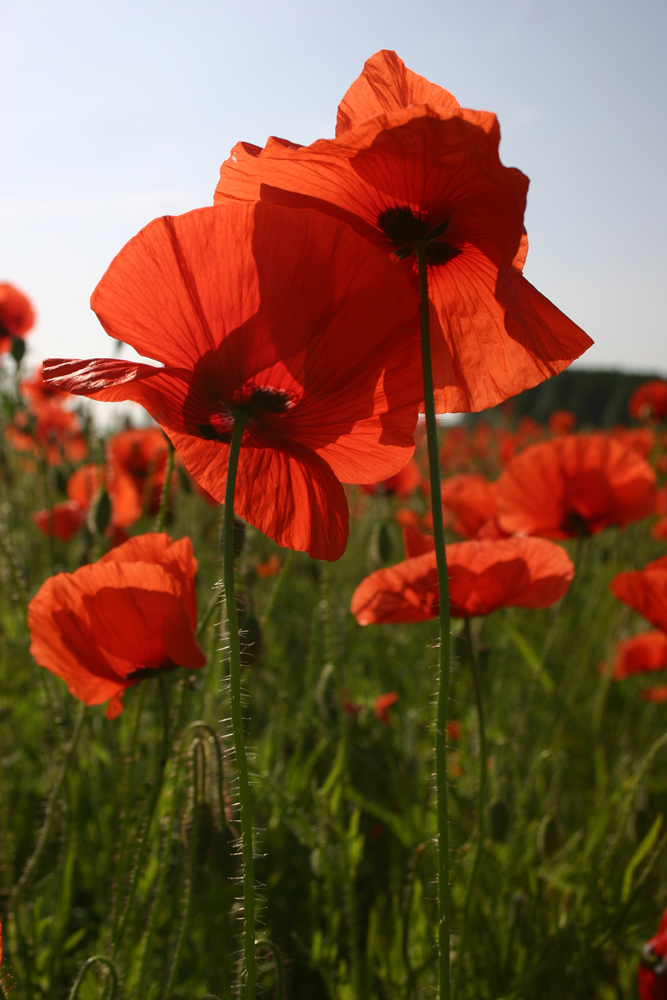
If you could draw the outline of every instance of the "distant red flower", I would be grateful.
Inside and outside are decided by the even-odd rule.
[[[461,733],[461,724],[459,720],[452,719],[447,722],[447,737],[454,743],[459,741]]]
[[[277,576],[280,572],[281,566],[281,561],[279,556],[274,553],[264,562],[259,562],[257,565],[257,574],[260,579],[263,579]]]
[[[34,412],[20,411],[16,413],[12,422],[5,430],[5,437],[16,450],[44,456],[49,464],[54,465],[60,464],[64,459],[75,462],[84,458],[87,452],[87,444],[81,432],[79,421],[75,414],[62,408],[57,402],[45,402],[40,404]]]
[[[374,713],[376,717],[384,726],[390,726],[390,718],[388,710],[390,706],[396,703],[399,699],[399,694],[395,690],[381,695],[376,698],[374,704]]]
[[[239,515],[283,546],[307,550],[315,557],[336,559],[344,552],[348,529],[348,508],[341,482],[377,482],[397,473],[411,456],[420,393],[418,372],[411,383],[408,361],[417,314],[411,289],[385,258],[344,225],[313,211],[293,212],[271,206],[235,204],[198,210],[183,216],[154,220],[119,253],[95,291],[91,302],[108,333],[163,363],[164,367],[101,359],[85,362],[47,361],[46,379],[72,392],[107,400],[132,399],[143,404],[170,436],[190,473],[217,499],[223,501],[234,410],[249,417],[242,442],[234,503]]]
[[[574,566],[564,549],[541,538],[512,538],[499,541],[467,541],[447,546],[451,616],[463,618],[489,614],[503,606],[548,607],[565,594],[574,575]],[[376,623],[403,623],[427,620],[439,616],[439,596],[435,553],[426,553],[393,566],[376,571],[362,581],[353,594],[351,610],[361,625]]]
[[[650,630],[623,641],[618,646],[615,657],[612,678],[618,681],[635,674],[660,670],[667,668],[667,634],[659,630]]]
[[[640,1000],[667,1000],[667,909],[662,914],[657,934],[647,942],[642,951],[641,961],[638,970],[638,991]]]
[[[32,515],[32,521],[44,535],[55,537],[63,541],[69,541],[81,529],[86,519],[86,510],[75,500],[68,500],[54,504],[53,508],[40,510]]]
[[[442,501],[445,514],[445,523],[449,522],[456,533],[465,538],[473,538],[488,520],[494,518],[497,514],[496,491],[495,484],[490,482],[482,474],[462,473],[443,480],[441,488]]]
[[[81,507],[87,510],[99,492],[104,488],[106,481],[106,475],[104,465],[88,464],[80,467],[68,478],[66,489],[69,500],[77,501]]]
[[[360,713],[362,709],[362,706],[354,702],[348,694],[345,694],[343,698],[343,707],[346,714],[354,716]]]
[[[158,427],[142,429],[133,429],[116,434],[109,440],[107,448],[108,472],[108,488],[112,504],[114,524],[124,527],[133,524],[145,513],[152,514],[158,512],[166,476],[168,445],[164,435]]]
[[[640,695],[644,700],[651,701],[658,704],[664,704],[667,700],[667,685],[661,685],[653,687],[647,688],[640,690]]]
[[[72,574],[61,573],[48,579],[28,605],[28,624],[32,638],[30,650],[37,663],[64,679],[71,694],[89,706],[108,701],[107,716],[112,719],[122,712],[121,694],[128,687],[147,677],[182,666],[192,670],[205,664],[205,657],[195,639],[197,611],[194,579],[197,567],[189,537],[173,542],[166,534],[148,534],[135,537],[111,551],[96,563],[81,567]]]
[[[430,552],[434,551],[435,545],[433,536],[423,533],[413,524],[403,521],[401,527],[406,558],[409,559]]]
[[[395,53],[378,53],[341,104],[342,128],[334,140],[319,140],[307,147],[272,137],[263,149],[240,141],[222,166],[214,200],[218,203],[264,201],[296,208],[313,208],[346,222],[362,236],[394,258],[416,286],[414,247],[419,240],[428,243],[429,293],[432,304],[432,348],[437,409],[444,412],[478,410],[492,406],[564,369],[592,344],[589,338],[521,276],[527,250],[523,221],[528,180],[519,170],[503,167],[498,154],[500,131],[494,114],[460,109],[448,94],[447,101],[429,85],[408,85]],[[419,352],[415,344],[414,363],[418,366]],[[361,118],[372,106],[373,116]]]
[[[648,458],[652,451],[655,443],[655,435],[651,429],[646,427],[637,428],[615,427],[612,431],[612,436],[627,447],[632,448],[645,458]]]
[[[562,409],[551,412],[548,420],[548,427],[550,432],[554,435],[561,435],[571,433],[576,425],[577,421],[576,414],[568,410]]]
[[[56,387],[44,381],[42,375],[42,367],[36,370],[26,379],[22,380],[19,384],[20,391],[27,400],[33,412],[37,412],[42,405],[61,403],[67,398],[71,398],[71,394]]]
[[[642,570],[619,573],[611,582],[610,588],[617,598],[647,619],[652,624],[663,632],[667,633],[667,555],[648,563]]]
[[[582,533],[595,534],[611,525],[624,526],[649,515],[655,507],[655,475],[649,464],[634,451],[604,433],[562,436],[530,446],[509,461],[497,483],[498,520],[502,529],[510,533],[536,534],[556,539],[576,537]]]
[[[30,302],[26,296],[11,284],[5,283],[0,283],[0,354],[10,350],[13,338],[17,337],[22,338],[33,326],[35,319],[34,312]]]
[[[641,384],[633,391],[628,403],[628,411],[631,417],[638,420],[654,419],[659,420],[667,416],[667,381],[660,379],[652,379]]]
[[[422,481],[422,477],[419,467],[412,458],[398,473],[379,483],[362,485],[362,491],[373,495],[379,492],[395,496],[401,499],[409,497],[418,487]]]

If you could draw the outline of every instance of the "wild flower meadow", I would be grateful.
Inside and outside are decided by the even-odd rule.
[[[222,167],[213,206],[151,222],[119,252],[93,293],[92,306],[106,331],[155,363],[50,357],[37,371],[24,371],[24,338],[34,321],[30,300],[11,285],[0,285],[0,404],[0,706],[0,913],[4,938],[0,994],[22,1000],[179,1000],[262,996],[300,1000],[559,1000],[667,997],[666,863],[667,561],[667,383],[653,379],[635,389],[622,427],[580,426],[576,412],[554,409],[545,422],[515,415],[511,397],[561,373],[592,341],[524,278],[526,177],[499,160],[496,116],[460,108],[454,96],[407,69],[394,52],[373,55],[340,104],[335,138],[306,147],[273,138],[263,149],[240,142]],[[154,423],[99,431],[81,398],[141,402]],[[489,412],[445,428],[437,414]]]

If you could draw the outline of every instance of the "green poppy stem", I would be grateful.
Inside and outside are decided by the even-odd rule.
[[[158,514],[156,520],[156,526],[155,530],[159,533],[164,531],[169,504],[175,460],[175,450],[171,440],[168,440],[168,455],[165,479],[162,492]]]
[[[446,732],[450,674],[450,617],[448,576],[442,508],[438,445],[433,383],[430,336],[427,249],[426,241],[419,241],[415,246],[418,268],[422,367],[433,528],[439,589],[439,610],[440,630],[435,751],[437,808],[437,875],[438,897],[438,972],[439,1000],[450,1000],[450,958],[451,904],[449,886],[449,848]]]
[[[253,834],[248,767],[244,740],[240,681],[241,675],[240,642],[235,594],[233,541],[234,529],[234,496],[239,454],[247,415],[242,412],[235,412],[228,464],[225,497],[223,529],[223,573],[228,624],[231,713],[232,725],[238,780],[240,809],[243,873],[244,914],[243,919],[243,944],[245,981],[243,995],[245,1000],[255,1000],[256,991],[255,956],[255,907]]]

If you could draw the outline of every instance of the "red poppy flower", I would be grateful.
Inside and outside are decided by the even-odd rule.
[[[46,379],[73,392],[107,400],[132,399],[143,404],[170,436],[190,473],[216,498],[223,502],[233,413],[242,410],[248,418],[242,443],[236,484],[235,511],[282,546],[308,550],[313,557],[337,559],[344,550],[348,528],[347,503],[341,482],[377,482],[397,473],[412,455],[421,377],[405,378],[412,338],[404,333],[416,325],[415,305],[411,291],[384,256],[343,225],[316,212],[292,212],[272,206],[227,205],[153,221],[119,253],[95,291],[92,304],[108,333],[163,363],[164,367],[101,359],[85,362],[47,361]]]
[[[67,482],[66,491],[70,500],[77,501],[81,507],[87,510],[97,495],[105,487],[106,477],[104,466],[97,464],[88,464],[82,466],[71,475]]]
[[[655,507],[655,475],[649,464],[634,451],[604,433],[582,435],[566,435],[530,446],[509,461],[497,482],[498,522],[507,533],[539,534],[556,539],[575,537],[582,533],[595,534],[611,525],[624,526],[649,515]]]
[[[645,458],[649,457],[655,445],[655,435],[651,429],[646,427],[637,428],[615,427],[612,431],[612,436],[626,446],[632,448]]]
[[[667,1000],[667,909],[662,914],[657,934],[650,940],[646,944],[642,950],[641,962],[638,969],[638,991],[640,1000]]]
[[[459,741],[461,733],[461,722],[458,720],[452,719],[447,722],[447,735],[450,740],[455,743]]]
[[[638,420],[655,419],[659,420],[667,417],[667,381],[660,379],[654,379],[642,383],[633,391],[628,403],[628,411],[631,417]]]
[[[36,413],[41,406],[57,403],[61,403],[72,395],[44,381],[41,366],[28,378],[19,383],[21,393],[27,400],[32,411]]]
[[[447,546],[451,616],[463,618],[489,614],[503,606],[518,606],[534,608],[548,607],[565,594],[574,575],[574,566],[566,552],[559,546],[539,538],[513,538],[497,541],[467,541]],[[351,610],[361,625],[376,623],[403,623],[427,620],[439,616],[439,596],[435,553],[427,553],[373,573],[358,586],[353,594]]]
[[[30,302],[26,296],[11,284],[5,283],[0,283],[0,354],[10,350],[13,337],[23,337],[32,327],[35,320],[34,312]]]
[[[644,700],[651,701],[657,704],[664,704],[667,700],[667,685],[661,685],[653,687],[647,688],[640,690],[640,695]]]
[[[75,414],[64,409],[56,402],[48,403],[44,402],[32,413],[20,411],[15,414],[13,421],[5,430],[5,437],[16,450],[44,456],[49,465],[58,465],[65,459],[76,462],[84,458],[87,452],[87,444],[81,432],[79,421]]]
[[[488,520],[496,517],[497,509],[495,483],[491,483],[481,474],[463,473],[448,478],[442,482],[441,493],[446,522],[450,523],[456,534],[466,538],[474,538]]]
[[[243,142],[235,146],[222,168],[214,200],[218,203],[261,200],[296,208],[311,207],[344,221],[400,264],[417,290],[414,244],[425,239],[428,244],[429,286],[436,409],[445,413],[488,408],[564,369],[593,342],[521,276],[527,248],[523,222],[528,180],[519,170],[503,167],[498,154],[500,131],[495,115],[432,102],[424,88],[404,87],[394,59],[373,58],[373,89],[387,109],[359,122],[355,106],[363,114],[375,104],[359,98],[369,79],[354,85],[351,101],[345,98],[340,121],[356,123],[332,140],[319,140],[307,147],[272,137],[263,149]],[[420,102],[406,106],[419,91]],[[415,344],[414,363],[419,364],[419,351]]]
[[[379,492],[405,499],[415,491],[422,481],[422,476],[418,465],[412,458],[398,473],[379,483],[366,485],[362,485],[362,490],[372,495]]]
[[[81,529],[86,519],[86,510],[75,500],[68,500],[55,504],[52,508],[40,510],[32,515],[32,521],[44,535],[51,536],[63,541],[69,541]]]
[[[264,562],[259,562],[257,565],[257,576],[261,579],[265,579],[278,576],[281,568],[281,561],[279,556],[274,553]]]
[[[647,564],[642,570],[620,573],[611,581],[610,588],[616,597],[644,617],[657,628],[667,633],[667,555]]]
[[[136,522],[144,513],[153,514],[159,510],[165,480],[168,454],[168,444],[161,429],[154,428],[134,429],[115,434],[110,440],[107,448],[109,475],[109,491],[113,512],[113,520],[116,525],[126,527]]]
[[[577,421],[576,414],[568,410],[563,409],[554,411],[549,415],[548,422],[549,431],[554,435],[561,435],[571,433],[576,425]]]
[[[399,699],[399,694],[395,690],[381,695],[376,698],[374,704],[374,713],[376,717],[384,726],[390,726],[390,718],[388,710],[390,706],[396,703]]]
[[[64,679],[71,694],[89,706],[108,701],[107,714],[111,719],[123,711],[120,696],[125,689],[142,679],[179,666],[194,669],[204,665],[205,657],[195,639],[197,610],[194,580],[197,564],[189,537],[173,542],[166,534],[148,534],[135,537],[111,551],[96,563],[81,567],[72,574],[61,573],[47,580],[29,604],[28,623],[32,638],[30,650],[37,663]]]
[[[659,630],[650,630],[620,643],[616,652],[612,676],[614,680],[619,681],[629,676],[639,673],[661,670],[667,667],[667,634]]]

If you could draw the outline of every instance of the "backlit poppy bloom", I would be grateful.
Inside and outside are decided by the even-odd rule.
[[[638,420],[654,419],[659,420],[667,417],[667,381],[660,379],[654,379],[642,383],[633,391],[628,403],[628,411],[631,417]]]
[[[509,461],[497,482],[498,521],[502,529],[510,533],[526,533],[561,539],[596,533],[611,525],[623,526],[647,516],[654,511],[656,491],[654,471],[643,458],[608,435],[597,433],[562,436],[530,446]]]
[[[234,506],[237,513],[286,548],[306,549],[313,557],[335,559],[344,551],[348,530],[348,507],[341,482],[377,482],[397,473],[411,457],[420,391],[419,375],[411,382],[406,371],[416,313],[411,290],[384,255],[339,222],[312,211],[296,212],[265,205],[226,205],[153,221],[118,254],[95,291],[91,302],[108,334],[163,363],[164,367],[108,360],[46,362],[46,379],[70,391],[105,400],[132,399],[142,404],[168,433],[188,470],[212,496],[223,502],[234,412],[247,418],[240,454]]]
[[[217,203],[262,201],[297,208],[313,208],[342,220],[394,259],[408,276],[417,295],[415,243],[426,241],[429,269],[429,294],[432,305],[431,338],[436,407],[441,412],[481,410],[560,372],[591,345],[592,340],[521,276],[527,250],[523,222],[528,180],[519,170],[503,167],[498,154],[500,131],[495,115],[433,102],[425,88],[404,87],[394,53],[373,56],[373,91],[383,95],[377,105],[358,100],[359,83],[343,98],[341,121],[356,123],[333,138],[304,147],[272,136],[263,149],[241,141],[223,164],[214,199]],[[381,105],[381,112],[363,120],[347,106],[357,106],[362,114]],[[419,366],[419,348],[415,342],[414,363]],[[420,103],[411,103],[418,91]]]
[[[406,559],[411,559],[415,557],[429,552],[433,552],[435,548],[435,544],[433,536],[421,532],[418,527],[404,519],[401,523],[401,527],[404,545]]]
[[[40,510],[32,515],[32,521],[44,535],[51,536],[63,541],[69,541],[81,529],[86,519],[86,509],[75,500],[68,500],[55,504],[52,508]]]
[[[11,284],[5,283],[0,283],[0,354],[10,350],[13,338],[17,337],[22,338],[33,326],[35,319],[34,312],[30,302],[26,296]]]
[[[418,487],[422,481],[422,476],[418,464],[412,459],[398,473],[382,482],[370,485],[362,485],[362,490],[370,494],[382,493],[404,499],[410,496]]]
[[[110,719],[122,713],[121,694],[125,689],[143,679],[180,666],[194,670],[205,664],[205,657],[195,639],[197,613],[194,579],[197,568],[190,539],[186,537],[174,542],[165,534],[148,534],[135,537],[111,551],[96,563],[81,567],[72,574],[62,573],[47,579],[28,606],[28,624],[31,634],[31,652],[37,663],[63,679],[72,695],[88,706],[108,702],[106,713]]]
[[[390,726],[390,718],[388,709],[399,700],[399,694],[395,691],[391,691],[377,697],[374,702],[374,713],[376,717],[384,726]]]
[[[667,909],[662,914],[657,934],[643,946],[641,960],[638,970],[638,991],[640,1000],[667,1000]]]
[[[490,482],[481,474],[463,473],[445,479],[441,486],[442,501],[445,515],[445,523],[450,523],[455,533],[465,538],[474,538],[485,523],[497,515],[496,491],[495,484]]]
[[[467,541],[447,546],[451,617],[465,618],[489,614],[503,606],[519,606],[533,608],[546,608],[565,595],[574,574],[574,565],[564,549],[544,539],[534,538],[511,538],[498,541]],[[422,555],[372,573],[355,589],[350,607],[359,624],[417,622],[437,617],[439,613],[439,596],[435,552]]]
[[[62,408],[57,402],[45,402],[38,405],[37,409],[32,412],[20,411],[16,413],[12,422],[5,430],[5,437],[16,450],[44,456],[49,465],[58,465],[65,459],[76,463],[84,458],[87,452],[87,445],[80,428],[79,420],[75,414]]]
[[[107,451],[109,490],[112,506],[114,524],[125,527],[134,523],[144,514],[155,514],[159,509],[165,480],[168,454],[168,445],[164,435],[158,427],[142,429],[133,429],[114,435],[108,442]]]
[[[623,641],[619,644],[615,656],[612,677],[616,682],[635,674],[661,670],[667,668],[667,634],[659,630],[650,630]]]
[[[548,422],[549,431],[554,435],[561,435],[571,433],[576,425],[577,421],[576,414],[568,410],[561,409],[554,411],[549,415]]]

